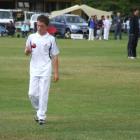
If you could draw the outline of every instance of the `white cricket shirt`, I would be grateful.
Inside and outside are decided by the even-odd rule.
[[[51,35],[48,33],[47,33],[44,35],[43,36],[38,33],[36,33],[29,35],[29,36],[26,42],[26,47],[30,47],[31,49],[31,44],[35,44],[36,46],[36,48],[32,48],[31,58],[30,63],[30,76],[50,76],[52,71],[52,65],[50,56],[54,56],[58,54],[59,54],[59,50],[56,44],[55,38]]]
[[[109,19],[105,19],[104,22],[104,26],[106,29],[110,29],[111,25],[111,21]]]

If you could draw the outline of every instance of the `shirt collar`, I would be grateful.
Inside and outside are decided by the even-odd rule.
[[[47,32],[45,33],[47,34],[41,35],[37,32],[36,31],[36,35],[39,37],[46,37],[50,34]]]

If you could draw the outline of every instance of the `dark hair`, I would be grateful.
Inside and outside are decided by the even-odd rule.
[[[136,7],[132,9],[132,12],[134,12],[140,9]]]
[[[102,15],[101,18],[104,18],[104,15]]]
[[[39,21],[43,23],[47,26],[49,25],[49,18],[48,17],[44,15],[40,15],[39,17],[38,15],[37,21]]]

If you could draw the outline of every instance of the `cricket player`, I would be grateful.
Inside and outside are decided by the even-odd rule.
[[[111,24],[111,20],[110,22],[109,17],[108,15],[104,21],[104,40],[108,40],[109,39],[109,35]]]
[[[55,82],[59,80],[58,67],[58,58],[59,50],[56,44],[55,39],[54,37],[47,32],[47,27],[49,23],[49,18],[43,15],[40,15],[37,19],[37,32],[33,34],[29,35],[29,36],[26,42],[25,53],[27,55],[31,55],[30,66],[30,74],[29,93],[29,97],[31,101],[32,105],[36,111],[36,115],[35,120],[36,121],[41,125],[45,123],[46,117],[47,108],[49,91],[51,78],[52,69],[52,65],[53,65],[54,79]]]

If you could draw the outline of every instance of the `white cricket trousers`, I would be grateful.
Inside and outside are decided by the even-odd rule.
[[[104,39],[107,40],[109,39],[109,31],[111,31],[107,28],[104,28]]]
[[[46,119],[46,115],[47,109],[48,100],[50,85],[51,75],[50,77],[38,76],[33,76],[35,77],[30,77],[29,90],[29,97],[31,101],[32,106],[34,107],[37,113],[38,120],[39,119],[45,120]]]
[[[94,29],[90,28],[89,29],[89,35],[88,40],[94,40]]]

